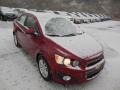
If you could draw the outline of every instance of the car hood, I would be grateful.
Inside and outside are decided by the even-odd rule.
[[[102,48],[100,44],[94,39],[85,33],[81,35],[79,35],[68,37],[53,37],[49,36],[48,38],[50,39],[63,48],[75,55],[83,59],[87,58],[96,54],[102,51]]]

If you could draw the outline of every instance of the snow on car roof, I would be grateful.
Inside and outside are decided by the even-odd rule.
[[[52,13],[38,12],[28,11],[28,13],[30,13],[36,16],[40,24],[42,29],[43,29],[43,33],[45,34],[45,26],[48,21],[53,18],[61,17],[67,19],[69,18],[65,18],[67,17],[61,15],[57,15]]]

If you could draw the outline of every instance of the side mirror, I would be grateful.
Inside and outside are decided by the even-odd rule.
[[[24,32],[27,34],[34,34],[36,32],[31,28],[27,30]]]

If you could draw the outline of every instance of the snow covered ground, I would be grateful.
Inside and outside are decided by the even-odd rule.
[[[65,86],[52,82],[45,82],[39,74],[38,69],[36,64],[28,54],[22,49],[16,48],[13,41],[12,30],[12,22],[0,22],[0,90],[119,90],[120,88],[120,43],[120,22],[118,21],[106,21],[104,22],[95,23],[87,24],[81,24],[77,26],[79,26],[81,30],[83,30],[98,40],[103,46],[105,53],[105,58],[106,62],[105,67],[102,72],[98,75],[98,77],[86,83],[79,85],[73,85]]]

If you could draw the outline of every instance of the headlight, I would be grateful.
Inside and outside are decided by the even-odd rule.
[[[59,55],[55,54],[55,59],[57,64],[65,65],[66,66],[70,68],[74,68],[74,70],[77,66],[77,68],[80,67],[80,64],[78,60],[71,61],[71,59],[63,57]]]
[[[71,60],[67,58],[63,60],[63,64],[66,66],[69,66],[71,64]]]
[[[56,54],[55,55],[55,59],[58,64],[63,64],[64,57],[60,56]]]

